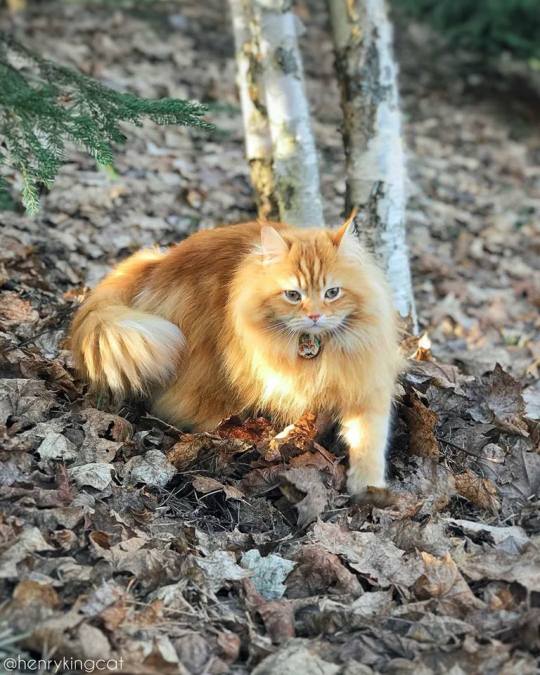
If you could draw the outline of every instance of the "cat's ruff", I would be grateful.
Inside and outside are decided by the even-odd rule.
[[[283,422],[292,421],[307,410],[330,413],[341,422],[342,434],[350,448],[349,490],[357,494],[368,485],[383,486],[385,481],[385,448],[394,384],[402,362],[397,351],[397,325],[390,292],[381,271],[347,225],[338,230],[294,229],[282,224],[249,223],[198,232],[165,252],[154,250],[140,252],[127,259],[99,284],[76,314],[70,335],[75,364],[96,390],[109,390],[119,398],[134,393],[148,395],[156,414],[176,425],[187,424],[196,429],[213,429],[223,418],[245,411],[263,410]]]

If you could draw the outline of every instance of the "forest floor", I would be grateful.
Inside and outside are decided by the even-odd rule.
[[[358,675],[378,673],[527,675],[538,672],[540,605],[539,305],[540,133],[533,125],[540,103],[522,83],[505,78],[400,18],[396,29],[411,179],[409,224],[414,280],[421,324],[432,340],[432,351],[417,353],[403,379],[391,450],[393,498],[385,505],[351,505],[344,491],[346,457],[330,436],[319,436],[309,416],[281,437],[267,420],[229,421],[212,434],[189,435],[160,422],[134,406],[103,410],[74,375],[65,341],[69,320],[85,292],[119,260],[141,246],[172,243],[198,228],[254,217],[236,90],[231,33],[223,2],[186,0],[133,10],[97,4],[40,4],[11,23],[4,15],[1,24],[50,57],[139,95],[191,97],[210,103],[216,134],[148,125],[127,131],[128,144],[117,153],[116,177],[98,170],[87,156],[74,150],[36,219],[10,211],[0,213],[0,621],[0,654],[86,659],[113,658],[128,673],[307,673]],[[302,40],[320,158],[327,223],[338,224],[343,216],[344,186],[339,107],[323,2],[298,3],[307,30]]]

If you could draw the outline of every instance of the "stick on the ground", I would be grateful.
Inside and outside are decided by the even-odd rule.
[[[273,160],[275,187],[281,220],[296,226],[319,226],[324,224],[319,178],[317,154],[311,126],[309,108],[305,92],[303,68],[297,37],[298,18],[291,12],[291,0],[253,0],[255,14],[260,26],[261,63],[263,68],[266,103],[273,147]]]
[[[262,68],[260,62],[259,28],[254,16],[251,0],[229,0],[235,42],[237,71],[237,84],[239,92],[244,124],[246,154],[250,169],[251,180],[256,196],[259,218],[266,220],[278,220],[279,214],[274,188],[272,161],[272,144],[266,108],[266,104],[262,79]]]
[[[393,57],[392,32],[384,0],[328,0],[336,59],[336,71],[340,87],[343,113],[343,135],[346,158],[347,186],[347,210],[358,207],[357,224],[360,236],[382,261],[393,290],[396,308],[403,317],[407,317],[416,333],[416,317],[405,228],[406,188],[406,171],[397,83],[397,68]]]

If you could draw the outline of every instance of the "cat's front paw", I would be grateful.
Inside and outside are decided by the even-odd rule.
[[[366,470],[365,468],[353,466],[348,470],[347,487],[349,495],[354,498],[360,498],[366,495],[368,487],[381,488],[386,488],[386,481],[384,475],[384,468],[379,468],[375,470]]]

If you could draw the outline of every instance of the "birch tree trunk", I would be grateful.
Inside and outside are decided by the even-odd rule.
[[[281,220],[290,224],[300,226],[319,226],[324,224],[316,149],[311,126],[309,108],[305,93],[303,67],[297,41],[297,27],[300,21],[291,10],[291,0],[253,0],[255,16],[260,26],[261,63],[263,67],[266,102],[273,150],[273,161],[275,188]]]
[[[396,308],[403,317],[408,317],[415,332],[417,328],[405,227],[406,191],[406,171],[397,83],[397,68],[393,57],[392,28],[388,18],[384,0],[328,0],[335,49],[336,71],[340,87],[343,113],[343,136],[346,159],[347,183],[347,209],[358,208],[356,223],[359,235],[383,262],[393,291]]]
[[[262,69],[260,61],[259,28],[253,13],[252,0],[229,0],[235,42],[237,71],[237,84],[239,92],[244,124],[246,154],[250,169],[251,182],[255,192],[259,217],[264,220],[278,220],[279,212],[275,194],[272,161],[272,144],[267,114],[264,89],[262,83]]]

